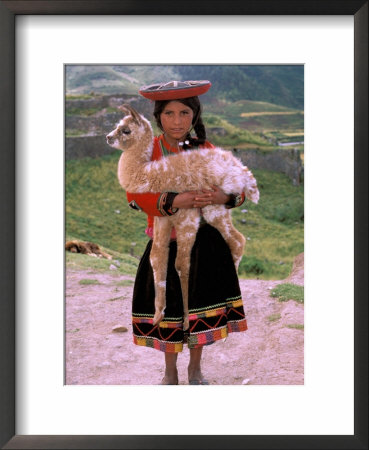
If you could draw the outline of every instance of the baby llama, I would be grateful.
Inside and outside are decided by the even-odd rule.
[[[256,181],[250,170],[229,152],[218,148],[184,152],[156,161],[151,161],[153,138],[153,132],[149,121],[127,104],[120,109],[126,114],[114,130],[107,135],[107,144],[122,151],[118,166],[118,178],[121,185],[125,190],[134,193],[175,191],[180,192],[192,190],[210,189],[212,185],[217,185],[227,194],[244,192],[247,198],[255,203],[260,199]],[[177,254],[175,264],[180,280],[183,300],[184,318],[184,330],[189,328],[188,307],[188,284],[191,252],[200,223],[200,209],[180,209],[172,216],[155,217],[153,241],[150,258],[154,276],[155,292],[155,314],[153,320],[154,325],[159,324],[163,318],[166,304],[166,281],[171,229],[175,226],[177,238]],[[244,251],[245,238],[232,224],[231,211],[223,205],[208,205],[202,209],[203,216],[207,223],[219,230],[229,247],[237,270]]]

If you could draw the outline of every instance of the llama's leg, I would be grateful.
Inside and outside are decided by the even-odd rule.
[[[175,226],[177,239],[177,254],[175,264],[176,269],[180,279],[182,293],[184,314],[184,320],[183,329],[186,330],[189,328],[188,296],[189,291],[188,287],[190,267],[191,253],[196,237],[199,225],[200,219],[199,211],[196,209],[191,209],[189,210],[181,210],[176,213],[176,221],[172,224]]]
[[[166,306],[166,284],[169,249],[169,244],[172,225],[169,218],[165,217],[155,217],[153,242],[150,254],[150,260],[153,271],[155,290],[155,312],[153,320],[153,324],[156,325],[164,318],[164,310]]]
[[[206,221],[220,232],[230,249],[236,269],[237,270],[242,258],[246,240],[242,233],[237,230],[232,223],[231,212],[222,205],[208,205],[203,210],[203,215]]]

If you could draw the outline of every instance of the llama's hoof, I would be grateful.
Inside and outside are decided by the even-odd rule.
[[[164,314],[161,312],[156,312],[153,319],[153,325],[155,326],[159,324],[163,319],[164,318]]]
[[[189,319],[187,318],[185,318],[183,324],[183,330],[186,331],[189,327]]]

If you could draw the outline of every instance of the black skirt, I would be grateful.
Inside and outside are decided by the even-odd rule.
[[[247,326],[237,274],[229,248],[220,233],[210,225],[205,224],[200,227],[192,250],[189,283],[189,315],[190,325],[188,330],[183,331],[183,306],[180,281],[174,265],[177,247],[176,241],[171,241],[170,245],[166,289],[166,303],[165,316],[159,325],[153,327],[154,305],[155,291],[154,286],[153,273],[149,258],[152,244],[152,239],[148,244],[139,265],[134,286],[132,309],[133,339],[135,344],[154,348],[164,352],[180,352],[183,348],[183,343],[187,342],[189,348],[194,348],[212,343],[227,336],[231,332],[245,331]]]

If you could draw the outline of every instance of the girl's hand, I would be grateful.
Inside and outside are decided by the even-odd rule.
[[[220,188],[216,186],[212,186],[212,190],[190,191],[184,192],[177,195],[174,199],[172,206],[174,208],[182,208],[186,209],[195,208],[202,208],[208,205],[215,204],[224,204],[229,200],[229,196],[223,192]]]
[[[228,202],[230,198],[230,196],[224,193],[218,186],[214,185],[213,185],[211,190],[210,190],[206,192],[210,193],[210,198],[211,204],[224,204]]]

